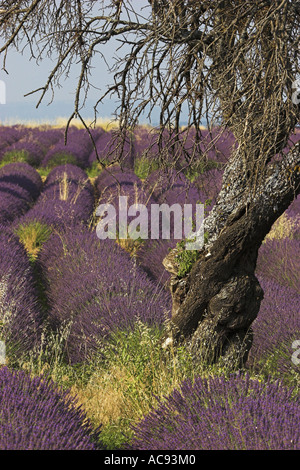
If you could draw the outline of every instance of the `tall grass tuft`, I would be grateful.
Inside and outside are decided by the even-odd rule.
[[[15,230],[16,235],[18,236],[20,241],[25,248],[31,261],[35,261],[42,246],[49,238],[53,230],[47,225],[37,220],[33,220],[22,224],[18,226]]]

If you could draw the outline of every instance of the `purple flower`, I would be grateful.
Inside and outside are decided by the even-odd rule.
[[[289,287],[278,284],[273,279],[269,279],[259,276],[259,280],[264,292],[264,298],[261,303],[260,311],[252,326],[254,337],[248,360],[248,365],[253,368],[262,367],[268,361],[275,374],[289,374],[294,371],[297,371],[297,367],[292,361],[292,355],[293,353],[292,344],[295,340],[299,340],[300,326],[300,298],[299,293]]]
[[[27,139],[22,139],[15,143],[14,143],[5,149],[5,152],[3,153],[2,160],[8,160],[10,161],[19,160],[19,154],[21,154],[22,160],[28,163],[33,166],[38,167],[43,156],[43,150],[41,146],[40,146],[38,142],[31,141]],[[16,155],[16,157],[13,156]]]
[[[134,159],[138,160],[147,154],[147,159],[157,159],[159,154],[158,139],[158,135],[153,129],[143,126],[138,126],[134,131]]]
[[[250,379],[249,375],[236,374],[228,378],[218,377],[206,379],[199,377],[193,382],[189,380],[184,381],[179,388],[174,390],[169,397],[164,397],[158,400],[157,407],[146,416],[138,425],[133,427],[135,435],[128,449],[133,450],[284,450],[300,449],[300,409],[299,400],[293,396],[297,390],[285,388],[280,382],[272,383],[271,381],[261,382]]]
[[[21,218],[16,221],[15,224],[23,224],[30,221],[37,220],[56,227],[63,227],[73,225],[79,223],[88,223],[93,212],[94,206],[94,190],[85,172],[77,166],[66,164],[54,168],[49,174],[45,182],[42,192],[33,207]]]
[[[26,213],[37,197],[40,192],[42,184],[42,181],[38,173],[26,163],[19,162],[5,165],[4,167],[0,168],[0,223],[8,225],[14,220]]]
[[[262,245],[259,250],[259,253],[256,270],[258,274],[267,279],[272,280],[276,283],[295,289],[299,295],[300,291],[299,279],[300,263],[299,251],[300,249],[300,240],[294,238],[274,239],[267,239]]]
[[[26,133],[27,131],[25,127],[19,126],[5,126],[1,126],[0,129],[0,160],[7,147],[21,139]]]
[[[112,189],[119,186],[119,184],[133,185],[141,186],[141,182],[139,178],[135,174],[132,170],[126,168],[126,171],[122,171],[121,167],[118,165],[113,165],[105,170],[96,178],[95,183],[95,187],[99,196],[103,195],[104,191]]]
[[[137,319],[151,325],[161,325],[170,312],[170,295],[149,279],[144,271],[138,267],[128,253],[121,248],[114,240],[99,240],[94,232],[78,226],[75,230],[69,230],[59,235],[52,235],[44,245],[40,253],[38,261],[46,281],[46,293],[50,307],[49,318],[54,328],[59,328],[64,324],[69,324],[70,330],[69,336],[66,342],[66,355],[70,362],[82,362],[95,351],[99,350],[99,344],[117,329],[133,329]]]
[[[116,214],[116,228],[119,229],[120,211],[122,208],[119,207],[120,202],[119,197],[126,196],[128,208],[132,206],[133,214],[127,217],[129,224],[138,217],[140,216],[141,222],[141,227],[137,227],[136,230],[141,232],[140,238],[150,238],[151,234],[151,205],[157,202],[145,191],[140,179],[135,174],[132,170],[127,170],[122,172],[119,166],[114,166],[103,172],[96,178],[95,186],[98,197],[97,200],[97,206],[102,205],[109,204],[114,207]],[[137,204],[142,204],[148,210],[141,213]]]
[[[96,142],[96,147],[99,158],[101,162],[106,163],[121,163],[123,167],[129,168],[133,168],[133,146],[130,137],[126,137],[123,143],[123,138],[116,133],[113,129],[112,131],[102,132],[98,138]],[[90,154],[88,160],[90,168],[93,163],[97,161],[97,156],[94,148]]]
[[[286,214],[290,217],[300,217],[300,195],[298,195],[298,197],[294,200],[286,211]]]
[[[219,169],[211,169],[201,174],[195,179],[194,184],[198,189],[198,190],[203,196],[204,201],[208,199],[212,200],[212,205],[214,205],[221,189],[222,183],[223,171]]]
[[[32,140],[39,143],[43,150],[44,155],[45,154],[47,150],[51,148],[54,145],[60,140],[62,139],[64,135],[64,130],[62,129],[48,128],[34,128],[32,129],[31,130],[31,134]]]
[[[33,200],[37,198],[41,191],[43,186],[42,180],[38,172],[27,163],[25,162],[17,162],[8,164],[0,168],[0,182],[8,182],[19,186],[25,189],[29,193]]]
[[[88,133],[85,129],[72,129],[69,130],[66,144],[63,137],[51,147],[45,156],[41,164],[44,167],[53,167],[60,164],[69,162],[77,165],[83,168],[87,168],[89,164],[89,156],[92,149],[92,141]],[[92,132],[93,137],[97,138],[98,131]]]
[[[1,338],[5,341],[8,351],[12,351],[13,355],[18,355],[28,351],[38,344],[40,337],[41,326],[43,321],[42,314],[40,309],[34,276],[28,257],[24,248],[18,240],[16,236],[3,227],[0,233],[0,250],[1,254],[0,265],[0,314]]]
[[[138,263],[153,280],[163,286],[167,286],[167,284],[170,278],[170,274],[165,269],[162,262],[165,257],[169,252],[169,250],[176,246],[177,240],[172,239],[170,240],[165,239],[163,240],[150,240],[146,240],[137,252],[136,259]]]
[[[56,386],[54,382],[42,376],[32,378],[23,371],[11,371],[4,366],[0,371],[0,450],[95,450],[100,449],[99,441],[100,435],[100,429],[94,430],[84,411],[78,406],[77,399],[71,396],[69,391],[64,391]]]

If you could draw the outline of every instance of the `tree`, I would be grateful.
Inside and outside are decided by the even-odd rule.
[[[189,120],[187,129],[196,128],[193,146],[186,154],[187,167],[192,167],[206,156],[199,144],[201,140],[201,123],[204,118],[210,128],[219,125],[233,134],[237,143],[225,168],[221,190],[214,208],[205,220],[205,229],[208,239],[190,273],[181,279],[178,275],[176,249],[163,262],[172,273],[171,288],[173,299],[172,321],[168,339],[176,343],[184,340],[189,344],[195,357],[201,359],[208,346],[211,362],[221,357],[230,364],[237,356],[241,364],[245,362],[251,343],[251,324],[258,314],[263,293],[255,274],[258,249],[275,220],[281,215],[300,191],[300,151],[297,143],[286,154],[282,150],[289,145],[289,137],[299,122],[299,102],[298,98],[300,2],[292,0],[161,0],[150,0],[137,12],[137,3],[123,0],[105,1],[72,0],[49,2],[42,0],[0,1],[0,21],[4,70],[7,51],[12,47],[30,46],[32,56],[39,62],[46,54],[56,58],[55,65],[45,85],[35,92],[41,91],[39,104],[49,89],[53,90],[61,77],[70,72],[73,63],[80,63],[81,67],[71,120],[76,116],[83,120],[80,112],[90,86],[93,59],[105,60],[104,44],[118,39],[122,56],[118,57],[111,69],[115,81],[107,91],[100,93],[95,112],[105,97],[115,94],[120,101],[116,113],[120,123],[119,134],[123,143],[144,112],[151,114],[157,106],[160,111],[158,139],[162,164],[171,156],[173,165],[185,147],[180,130],[180,118],[184,107],[188,108]]]

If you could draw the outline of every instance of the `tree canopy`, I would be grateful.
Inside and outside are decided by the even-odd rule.
[[[232,132],[239,145],[239,158],[243,158],[247,167],[251,185],[256,186],[270,160],[287,145],[288,137],[299,121],[299,106],[292,98],[299,74],[299,48],[300,2],[291,0],[204,0],[200,2],[193,0],[149,1],[139,2],[120,0],[69,0],[49,2],[45,0],[0,1],[0,34],[4,42],[0,49],[2,65],[6,71],[6,57],[10,47],[29,48],[31,56],[39,63],[46,56],[54,59],[54,65],[46,83],[32,93],[39,93],[37,107],[49,91],[54,93],[62,78],[71,73],[74,63],[81,66],[74,102],[74,112],[70,118],[81,117],[81,110],[91,86],[96,86],[93,68],[95,61],[103,61],[104,66],[108,66],[104,45],[116,39],[116,59],[110,66],[113,81],[107,90],[99,90],[99,98],[95,105],[95,119],[105,97],[115,96],[118,100],[117,117],[120,123],[121,135],[126,135],[145,113],[150,116],[154,108],[159,109],[160,146],[175,149],[177,144],[182,112],[187,111],[189,117],[187,126],[197,129],[193,150],[186,156],[190,165],[199,155],[200,125],[204,123],[211,127],[220,125]],[[164,130],[168,131],[168,140],[164,139]]]

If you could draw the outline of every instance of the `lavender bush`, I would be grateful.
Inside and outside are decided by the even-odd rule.
[[[135,185],[141,186],[141,182],[139,178],[135,174],[132,170],[128,169],[124,170],[121,169],[120,165],[117,164],[110,167],[105,170],[96,178],[95,183],[95,187],[99,196],[104,195],[104,191],[110,190],[112,187],[113,189],[120,184],[132,185],[137,184]]]
[[[45,127],[47,128],[40,127],[42,128],[35,128],[31,129],[31,134],[32,138],[34,141],[39,143],[43,150],[43,154],[45,155],[47,151],[48,150],[53,146],[60,140],[63,138],[64,134],[64,129],[57,129],[49,127],[49,128]]]
[[[188,203],[194,204],[205,196],[199,191],[198,187],[189,181],[183,173],[175,170],[171,170],[162,172],[160,169],[152,173],[145,181],[144,185],[148,193],[152,194],[159,204],[166,203],[170,205],[177,203],[181,204]]]
[[[151,160],[158,158],[159,148],[157,142],[158,137],[157,133],[153,132],[153,129],[149,128],[145,126],[137,126],[134,131],[134,157],[135,161],[139,160],[145,156]]]
[[[27,191],[17,185],[9,183],[2,183],[0,186],[0,223],[4,224],[8,224],[12,222],[15,218],[21,215],[26,212],[29,208],[31,202]]]
[[[193,182],[202,196],[204,200],[212,200],[211,207],[215,204],[216,200],[221,189],[223,172],[221,169],[214,168],[216,169],[211,169],[199,175]]]
[[[206,129],[200,129],[200,133],[201,133],[199,141],[196,141],[196,132],[194,128],[187,128],[181,132],[179,136],[183,148],[179,154],[176,163],[176,168],[185,170],[189,173],[204,171],[217,161],[217,151],[215,147],[211,145],[210,139],[208,138]]]
[[[122,166],[132,169],[134,165],[133,152],[133,146],[130,138],[126,138],[124,143],[122,142],[122,138],[118,137],[115,130],[104,132],[102,131],[98,138],[96,142],[96,147],[98,156],[101,162],[105,164],[110,163],[122,163]],[[88,158],[88,163],[91,168],[94,162],[97,162],[97,156],[94,148],[92,150]]]
[[[16,142],[20,139],[25,135],[26,135],[26,128],[22,126],[0,126],[0,160],[7,147]]]
[[[5,160],[12,161],[25,161],[36,167],[40,165],[46,153],[57,141],[62,139],[64,134],[63,129],[39,128],[35,128],[23,127],[21,133],[19,129],[18,135],[14,135],[14,138],[7,139],[6,143],[3,147],[0,142],[0,157],[2,164]],[[7,134],[10,135],[9,130],[14,128],[7,128]],[[1,143],[1,134],[0,136],[0,141]]]
[[[300,258],[299,254],[300,250],[300,239],[296,239],[284,238],[279,240],[274,238],[270,240],[269,239],[265,241],[260,248],[259,253],[256,270],[258,274],[275,282],[282,285],[296,290],[299,295],[300,291],[299,279],[300,263]]]
[[[170,273],[167,272],[162,263],[163,260],[170,250],[174,248],[177,242],[173,239],[169,240],[150,240],[146,240],[136,253],[136,258],[137,262],[144,270],[149,276],[152,279],[159,284],[167,287],[167,284],[170,279]]]
[[[183,173],[179,173],[175,170],[171,170],[167,172],[162,172],[159,170],[154,172],[153,172],[145,182],[145,188],[148,194],[151,194],[158,204],[166,204],[170,207],[175,204],[180,206],[181,212],[183,215],[184,205],[187,204],[192,205],[193,222],[195,222],[196,206],[198,204],[204,204],[204,216],[212,207],[212,201],[207,199],[205,193],[201,192],[197,186],[187,179]],[[170,225],[171,229],[170,234],[170,239],[178,241],[180,240],[174,231],[175,223],[175,216],[172,211],[170,214]],[[188,238],[188,233],[182,233],[182,238]],[[162,239],[163,235],[160,226],[160,233],[159,238]]]
[[[28,211],[40,192],[42,183],[41,179],[37,172],[26,163],[12,163],[0,168],[0,223],[8,225],[15,219]]]
[[[78,406],[76,398],[71,396],[69,391],[63,391],[56,386],[53,381],[49,380],[42,376],[32,378],[23,371],[11,371],[4,366],[0,371],[0,450],[96,450],[100,448],[99,444],[100,430],[94,430],[82,409]]]
[[[38,172],[27,163],[25,162],[18,162],[14,163],[10,163],[1,168],[0,169],[0,182],[7,182],[11,183],[16,184],[28,191],[28,192],[34,201],[39,195],[42,189],[43,185],[42,180]]]
[[[38,261],[46,280],[46,292],[50,306],[49,317],[54,329],[58,329],[64,324],[69,326],[70,332],[66,342],[66,355],[70,362],[82,362],[96,350],[100,349],[102,340],[115,330],[133,328],[137,318],[150,325],[161,325],[170,310],[170,301],[168,293],[164,292],[154,283],[147,276],[139,267],[135,266],[134,260],[113,240],[99,240],[94,232],[89,231],[83,227],[75,230],[70,230],[59,236],[53,234],[43,246]]]
[[[179,389],[175,389],[170,396],[164,399],[159,399],[157,407],[134,428],[135,436],[128,449],[133,450],[299,450],[300,444],[300,407],[296,397],[296,390],[286,388],[278,382],[274,383],[267,381],[263,383],[252,379],[247,375],[236,374],[229,377],[204,378],[196,378],[194,384],[189,380],[184,381]]]
[[[16,236],[3,227],[0,229],[0,250],[1,254],[0,263],[0,338],[5,341],[8,352],[18,356],[31,350],[37,345],[40,339],[40,335],[43,318],[39,306],[33,271],[24,248],[19,242]]]
[[[34,167],[38,167],[40,163],[43,156],[43,150],[40,144],[29,139],[24,138],[6,148],[2,156],[1,163],[21,161],[26,162]]]
[[[61,227],[73,225],[79,223],[88,223],[93,212],[94,208],[94,193],[93,188],[85,172],[79,168],[73,165],[68,164],[55,167],[49,174],[44,184],[43,190],[40,195],[35,204],[24,216],[17,220],[16,224],[25,224],[36,220],[56,227]]]
[[[253,323],[253,331],[254,337],[248,360],[248,366],[254,369],[258,368],[267,373],[283,376],[283,374],[290,377],[293,372],[299,372],[299,367],[292,362],[292,356],[293,352],[292,345],[293,341],[298,340],[300,332],[300,319],[299,315],[300,307],[300,298],[299,293],[289,287],[278,284],[274,280],[265,278],[259,276],[260,283],[264,291],[264,295],[258,316]]]
[[[298,195],[298,196],[292,203],[286,211],[286,214],[290,217],[295,217],[299,218],[300,216],[300,195]]]
[[[175,133],[170,133],[170,131],[166,129],[161,137],[162,139],[161,145],[159,145],[159,132],[154,128],[146,126],[137,126],[134,130],[133,134],[134,152],[134,159],[135,163],[145,158],[151,163],[152,162],[163,163],[164,167],[169,161],[175,163],[175,167],[178,169],[186,168],[187,162],[181,148],[176,146],[176,139],[177,137]],[[179,138],[184,138],[185,132],[181,132]],[[186,140],[185,144],[187,153],[189,145]],[[189,137],[194,133],[190,132]],[[170,137],[174,138],[169,142]]]
[[[45,187],[50,185],[51,183],[55,183],[61,179],[64,175],[66,173],[69,179],[70,179],[75,182],[79,182],[83,180],[87,180],[87,175],[85,171],[79,167],[75,165],[71,164],[62,164],[64,165],[59,165],[52,169],[49,173],[45,181]]]
[[[68,133],[67,142],[64,142],[64,137],[54,144],[49,150],[41,163],[42,167],[51,168],[64,163],[70,163],[75,164],[83,168],[87,168],[89,156],[92,149],[92,141],[85,129],[70,129]],[[93,131],[94,137],[96,137],[98,131]]]
[[[150,206],[156,202],[144,188],[139,178],[135,175],[133,171],[129,170],[122,172],[119,166],[110,168],[108,172],[104,171],[97,178],[95,182],[95,186],[98,197],[97,205],[110,203],[113,206],[116,212],[116,222],[117,230],[119,227],[119,196],[126,196],[128,207],[135,205],[136,212],[132,215],[128,215],[128,224],[131,224],[140,214],[137,204],[142,204],[150,210],[141,215],[141,222],[140,226],[136,228],[136,232],[140,232],[140,238],[151,238],[151,213]]]
[[[233,135],[230,131],[222,129],[221,127],[216,127],[210,130],[206,129],[202,131],[203,139],[203,147],[205,151],[209,156],[212,159],[222,163],[226,163],[230,157],[231,153],[237,148],[237,144],[235,139]]]

